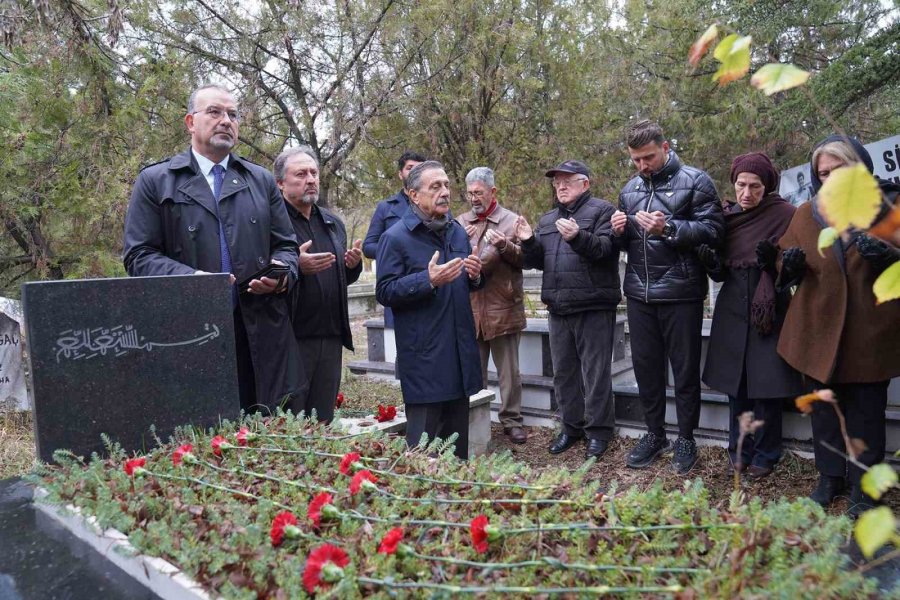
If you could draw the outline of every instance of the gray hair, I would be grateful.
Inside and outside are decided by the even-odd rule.
[[[187,109],[188,115],[195,112],[196,97],[199,92],[209,89],[217,89],[233,96],[232,91],[220,84],[210,83],[212,84],[204,84],[192,91],[188,100]]]
[[[410,171],[406,179],[405,185],[407,190],[419,190],[423,173],[430,170],[439,169],[443,170],[444,168],[440,162],[432,160],[428,160],[417,165]]]
[[[299,154],[304,154],[310,157],[314,162],[318,170],[320,166],[315,150],[311,147],[307,145],[296,146],[289,148],[281,152],[275,160],[273,168],[276,181],[283,181],[284,179],[286,165],[290,158]]]
[[[486,187],[491,188],[495,187],[495,178],[494,171],[487,167],[476,167],[469,171],[465,179],[466,184],[470,185],[476,182],[483,183]]]

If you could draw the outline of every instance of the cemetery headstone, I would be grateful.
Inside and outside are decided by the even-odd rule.
[[[22,349],[23,343],[20,324],[22,319],[20,304],[14,300],[0,297],[0,411],[9,410],[25,411],[30,409],[27,391]]]
[[[55,449],[65,448],[85,457],[95,450],[103,454],[102,433],[129,451],[143,451],[155,445],[150,427],[165,441],[177,426],[189,424],[203,428],[239,415],[231,294],[227,275],[205,275],[60,281],[28,283],[22,289],[34,402],[35,436],[39,459],[50,462]]]

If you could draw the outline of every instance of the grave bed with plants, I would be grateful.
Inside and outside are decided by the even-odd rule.
[[[462,463],[453,458],[450,443],[437,442],[410,452],[401,438],[377,434],[350,437],[316,422],[281,414],[271,417],[252,417],[205,432],[186,428],[145,456],[130,456],[108,443],[109,457],[87,460],[57,451],[58,466],[44,466],[31,479],[47,493],[40,502],[92,516],[102,528],[122,531],[138,553],[167,560],[214,597],[236,598],[361,597],[449,597],[457,595],[531,597],[560,596],[866,598],[875,595],[875,582],[850,568],[842,550],[852,531],[847,519],[830,517],[810,501],[764,503],[735,494],[726,511],[712,508],[702,481],[687,482],[679,493],[666,492],[661,488],[621,490],[584,477],[592,462],[575,471],[561,469],[536,474],[503,452]]]

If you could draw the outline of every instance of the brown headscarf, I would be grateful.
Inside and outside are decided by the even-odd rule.
[[[724,255],[725,265],[730,269],[757,269],[756,247],[760,241],[768,240],[775,244],[786,230],[793,216],[795,207],[773,192],[765,196],[757,207],[744,211],[738,203],[731,204],[725,208],[726,237]],[[774,281],[770,272],[761,269],[761,275],[751,303],[750,314],[752,323],[760,334],[765,335],[771,332],[775,314],[775,296]]]

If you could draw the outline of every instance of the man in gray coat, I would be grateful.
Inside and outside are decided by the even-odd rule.
[[[250,410],[262,404],[272,409],[301,390],[303,381],[296,343],[288,319],[288,307],[283,293],[296,278],[297,242],[273,176],[267,169],[230,153],[238,139],[239,115],[233,95],[224,87],[209,85],[196,89],[190,96],[185,123],[191,135],[191,147],[185,152],[143,169],[136,180],[125,221],[124,264],[130,276],[185,275],[208,272],[231,273],[233,282],[245,280],[271,262],[289,266],[292,275],[278,287],[278,280],[266,278],[252,280],[246,290],[232,290],[238,381],[242,409]]]

